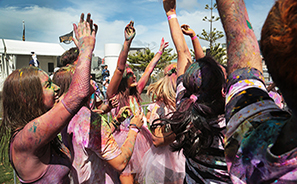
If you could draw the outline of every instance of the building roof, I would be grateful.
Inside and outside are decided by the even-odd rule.
[[[31,52],[35,52],[36,55],[51,56],[58,56],[62,55],[65,51],[65,50],[60,44],[56,43],[45,43],[39,42],[23,41],[4,39],[0,39],[0,54],[5,52],[4,51],[5,46],[6,48],[6,53],[9,54],[27,55],[31,55]]]

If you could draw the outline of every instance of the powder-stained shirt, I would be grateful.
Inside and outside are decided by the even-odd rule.
[[[69,124],[67,128],[67,134],[62,134],[63,141],[69,147],[72,152],[74,159],[72,165],[75,169],[74,173],[76,173],[79,183],[91,183],[89,184],[98,183],[109,183],[120,183],[118,177],[117,171],[112,168],[106,161],[114,158],[121,154],[121,151],[112,134],[109,124],[98,114],[93,112],[86,107],[82,107],[76,115],[72,119]]]
[[[224,154],[224,150],[222,140],[223,140],[223,136],[222,137],[214,137],[213,143],[209,148],[205,149],[204,153],[202,153],[194,158],[190,158],[185,154],[186,160],[186,174],[185,178],[184,183],[193,184],[199,183],[200,184],[222,184],[231,183],[228,172],[227,171],[227,167]],[[184,96],[189,96],[192,94],[188,94],[183,84],[183,75],[177,78],[177,95],[176,99],[177,107],[181,101]],[[224,117],[222,120],[216,124],[216,127],[222,129],[221,133],[224,135],[225,133],[225,126],[226,126]]]
[[[253,68],[243,68],[233,72],[228,78],[226,102],[226,110],[227,132],[225,138],[225,151],[227,164],[231,179],[235,183],[251,183],[255,184],[260,183],[297,183],[297,148],[281,155],[275,155],[270,151],[277,138],[282,128],[290,117],[288,113],[280,109],[269,96],[264,85],[264,79],[261,72]]]

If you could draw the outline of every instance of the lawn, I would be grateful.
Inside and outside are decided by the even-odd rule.
[[[10,184],[14,184],[14,180],[13,177],[14,179],[13,169],[10,164],[8,164],[4,165],[2,161],[0,164],[0,183]],[[1,161],[5,160],[8,163],[9,157],[8,159],[8,155],[1,155],[3,154],[0,155],[2,159],[1,160]],[[5,146],[8,147],[8,144],[2,144],[1,147]],[[17,183],[19,183],[18,180],[19,179],[16,179]]]

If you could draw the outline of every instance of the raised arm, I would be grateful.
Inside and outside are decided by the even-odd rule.
[[[107,91],[106,93],[108,98],[111,98],[117,93],[119,85],[123,76],[125,69],[128,54],[133,38],[134,38],[136,33],[134,27],[133,28],[134,23],[135,22],[131,21],[130,22],[125,28],[125,33],[124,31],[125,36],[125,40],[120,54],[117,62],[117,66],[115,71],[108,86]]]
[[[194,49],[195,59],[197,60],[204,57],[205,56],[203,50],[201,46],[198,38],[194,30],[190,28],[190,26],[185,24],[184,23],[181,27],[183,34],[190,36],[190,38],[191,38]]]
[[[227,38],[227,47],[228,59],[227,63],[228,69],[228,74],[230,74],[234,71],[238,69],[246,67],[250,67],[255,68],[262,72],[262,61],[260,55],[259,46],[255,35],[252,28],[245,5],[244,0],[216,0],[218,9],[220,16]]]
[[[146,68],[144,73],[140,79],[137,84],[137,89],[139,93],[143,93],[142,92],[152,73],[154,69],[161,57],[163,52],[164,52],[165,48],[168,47],[169,43],[167,42],[165,42],[164,38],[162,38],[159,50],[155,55]]]
[[[74,23],[74,29],[76,37],[75,41],[80,51],[77,68],[75,71],[73,79],[69,90],[65,96],[64,100],[56,105],[50,110],[42,115],[31,121],[16,135],[13,145],[12,154],[14,154],[14,161],[16,168],[21,168],[25,165],[27,169],[19,169],[18,171],[21,177],[24,176],[29,176],[32,178],[21,178],[26,180],[38,177],[45,169],[44,160],[40,160],[40,151],[45,151],[44,146],[54,139],[60,131],[64,128],[71,118],[77,111],[80,107],[83,101],[89,95],[90,77],[90,71],[92,52],[95,45],[95,36],[97,29],[97,25],[95,25],[95,30],[91,31],[92,22],[89,14],[85,22],[83,13],[77,27]],[[52,88],[50,79],[47,83],[48,88]]]
[[[170,30],[172,39],[174,43],[178,57],[177,64],[177,76],[179,76],[185,73],[185,72],[192,62],[190,53],[181,29],[177,19],[176,16],[176,0],[163,0],[163,5],[166,15],[167,16]]]

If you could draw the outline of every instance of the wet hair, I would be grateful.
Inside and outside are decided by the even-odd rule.
[[[177,77],[176,66],[176,62],[175,64],[171,64],[167,66],[164,70],[164,77],[163,77],[156,82],[152,84],[149,85],[147,91],[147,95],[153,94],[152,95],[152,101],[160,101],[164,102],[165,105],[173,110],[175,110],[175,106],[176,86],[176,81]]]
[[[63,53],[61,57],[60,58],[60,62],[62,65],[63,66],[69,65],[70,64],[74,64],[74,62],[78,59],[79,53],[79,49],[77,47],[73,47]]]
[[[224,98],[221,92],[225,82],[223,71],[217,62],[211,57],[207,56],[200,59],[193,63],[187,70],[183,76],[183,84],[186,89],[181,95],[180,101],[177,105],[176,110],[169,119],[157,119],[152,123],[156,122],[169,123],[173,131],[176,135],[176,141],[171,145],[174,152],[183,149],[184,154],[188,157],[193,158],[200,154],[205,153],[211,146],[215,137],[217,137],[221,140],[222,135],[220,131],[226,127],[219,128],[218,123],[223,119],[225,103]],[[178,96],[177,100],[179,100]]]
[[[69,90],[70,84],[71,84],[73,75],[76,67],[73,65],[67,65],[69,66],[62,67],[57,71],[55,73],[53,77],[53,82],[60,87],[58,94],[59,98],[61,96]]]
[[[262,28],[260,46],[263,56],[269,72],[273,80],[279,88],[283,94],[285,99],[289,97],[286,101],[289,107],[293,107],[296,103],[295,96],[296,98],[297,79],[296,74],[297,64],[296,60],[297,56],[297,2],[294,0],[277,0],[274,5],[270,11]]]
[[[137,86],[128,88],[128,84],[127,81],[129,77],[129,76],[126,75],[132,71],[130,68],[126,68],[123,76],[119,85],[118,90],[118,97],[119,105],[116,109],[116,115],[118,112],[120,108],[121,110],[121,107],[128,106],[129,106],[129,97],[130,95],[135,97],[139,103],[141,100],[140,94],[137,89]],[[132,73],[134,74],[133,71]],[[126,72],[128,71],[128,73]]]

